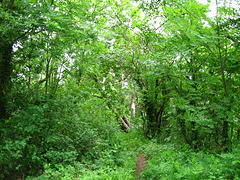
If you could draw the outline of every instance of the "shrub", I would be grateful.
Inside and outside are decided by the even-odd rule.
[[[151,160],[148,163],[148,168],[143,173],[142,177],[145,179],[168,179],[172,180],[183,179],[189,180],[196,179],[239,179],[240,174],[239,151],[234,152],[227,154],[212,154],[204,152],[194,152],[184,147],[185,151],[175,147],[174,149],[172,145],[158,145],[154,143],[150,143],[147,145],[145,145],[145,151],[149,156]]]
[[[44,164],[66,164],[70,165],[77,161],[81,161],[83,155],[92,154],[88,157],[95,158],[98,154],[95,148],[98,137],[98,132],[92,125],[81,116],[81,109],[71,102],[71,100],[62,98],[61,100],[48,100],[44,102],[30,104],[6,121],[3,133],[3,144],[1,145],[0,158],[0,170],[2,173],[1,178],[5,176],[9,178],[14,175],[21,177],[31,175],[35,175],[44,171]]]

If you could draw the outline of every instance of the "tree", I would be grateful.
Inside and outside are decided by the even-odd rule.
[[[44,48],[47,52],[46,77],[50,74],[49,69],[50,61],[54,53],[59,52],[58,48],[49,47],[57,44],[50,44],[54,39],[59,42],[63,41],[67,36],[69,40],[64,42],[64,45],[69,46],[66,42],[71,42],[80,36],[73,38],[73,34],[82,30],[79,26],[75,26],[78,24],[77,20],[73,19],[73,13],[85,14],[79,11],[77,12],[72,10],[79,7],[87,9],[88,8],[87,3],[76,3],[73,1],[69,1],[68,4],[60,1],[41,1],[35,2],[16,1],[12,0],[8,2],[6,1],[1,1],[1,25],[0,29],[1,43],[1,51],[0,55],[1,59],[0,78],[1,82],[0,90],[1,94],[0,98],[1,100],[1,114],[0,118],[2,123],[8,117],[7,108],[8,95],[11,88],[11,79],[14,68],[18,62],[13,62],[13,47],[20,49],[21,46],[29,56],[28,58],[22,57],[20,64],[25,64],[32,60],[32,53],[30,49],[28,52],[28,45],[32,46],[32,50],[34,46],[33,42],[38,42],[39,50]],[[49,41],[45,48],[43,43],[44,41]],[[47,90],[48,78],[46,78],[46,92]],[[49,48],[51,48],[51,53]]]
[[[237,19],[236,9],[229,7],[226,4],[220,8],[216,7],[220,13],[217,14],[215,19],[210,19],[207,15],[207,6],[201,4],[196,1],[180,1],[176,2],[170,1],[164,1],[162,4],[155,1],[148,2],[142,1],[141,6],[151,21],[145,24],[142,32],[143,36],[146,40],[146,46],[150,52],[148,57],[155,57],[149,60],[150,67],[155,67],[159,70],[148,69],[148,73],[154,81],[147,80],[146,92],[152,94],[148,97],[153,97],[160,94],[164,87],[157,89],[159,77],[164,78],[165,83],[168,90],[166,95],[172,95],[166,102],[171,102],[168,107],[168,114],[175,111],[175,116],[185,141],[196,149],[200,148],[204,142],[208,141],[210,146],[212,145],[219,146],[226,151],[229,144],[229,123],[234,124],[232,119],[237,117],[231,109],[232,105],[236,103],[233,94],[230,96],[228,92],[235,90],[230,90],[232,86],[229,84],[235,84],[231,74],[227,73],[227,63],[230,67],[232,63],[228,58],[234,59],[239,44],[236,39],[230,33],[235,31],[234,25],[227,28],[223,25],[219,25],[233,20],[226,18],[232,16]],[[148,103],[150,107],[146,109],[147,115],[151,115],[148,121],[153,121],[154,108],[152,103],[160,109],[161,105],[156,103],[156,98],[150,98]],[[156,28],[155,24],[151,25],[154,21],[161,25]],[[157,63],[158,58],[163,56],[166,60],[162,59]],[[150,129],[157,128],[154,124]],[[154,93],[149,88],[156,89]],[[162,76],[157,75],[160,71]],[[170,116],[166,119],[172,119]],[[177,122],[168,122],[174,124]],[[230,133],[233,134],[233,128]]]

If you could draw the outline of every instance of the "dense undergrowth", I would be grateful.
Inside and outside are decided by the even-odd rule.
[[[143,174],[143,179],[152,179],[150,180],[159,179],[190,179],[188,180],[197,179],[239,179],[240,175],[240,171],[239,150],[237,149],[231,153],[221,154],[210,153],[204,152],[195,152],[187,146],[179,146],[168,144],[156,144],[155,142],[151,142],[144,145],[145,154],[146,154],[149,160],[148,163],[148,168]]]
[[[78,103],[74,92],[68,92],[69,96],[59,98],[59,100],[44,100],[44,98],[39,97],[33,101],[21,105],[21,111],[15,113],[4,125],[4,138],[1,145],[0,160],[1,179],[26,179],[30,180],[53,179],[70,179],[103,180],[107,179],[111,180],[126,180],[136,179],[136,158],[138,153],[143,153],[148,160],[148,166],[141,176],[144,179],[233,179],[239,179],[240,175],[240,154],[237,146],[233,149],[231,153],[214,153],[214,151],[204,151],[196,152],[189,146],[181,143],[181,137],[176,138],[177,141],[171,143],[154,139],[150,140],[145,138],[141,127],[140,118],[135,121],[135,128],[128,133],[123,132],[116,121],[114,115],[106,109],[105,102],[93,99],[85,98],[84,102]]]
[[[154,140],[149,142],[136,130],[135,130],[127,134],[122,133],[118,134],[121,141],[108,147],[99,154],[99,157],[91,161],[74,162],[73,164],[57,164],[53,166],[49,164],[45,164],[43,174],[37,177],[28,177],[27,179],[37,180],[44,179],[87,179],[85,180],[96,179],[104,180],[106,179],[117,180],[136,179],[135,173],[136,167],[136,157],[138,152],[145,154],[148,160],[148,166],[141,176],[144,179],[156,180],[159,179],[190,179],[188,180],[197,179],[239,179],[240,175],[240,169],[239,152],[236,148],[235,152],[224,154],[218,154],[202,152],[195,152],[188,146],[182,146],[171,144],[159,144]]]
[[[82,179],[90,180],[94,179],[103,180],[107,179],[118,180],[136,179],[136,157],[138,153],[144,154],[147,158],[148,166],[141,176],[144,179],[190,179],[239,179],[240,175],[240,154],[237,147],[230,153],[225,153],[219,154],[212,152],[194,152],[190,146],[182,144],[175,144],[159,142],[154,139],[151,140],[145,139],[141,129],[137,127],[128,133],[125,133],[116,129],[114,130],[114,126],[105,126],[104,130],[98,129],[92,124],[86,120],[84,124],[79,122],[75,124],[67,122],[68,117],[65,117],[64,124],[70,127],[71,131],[65,132],[62,122],[56,119],[55,124],[55,128],[52,128],[52,136],[44,136],[49,129],[43,129],[40,131],[33,131],[34,128],[41,127],[41,123],[37,121],[37,116],[44,116],[42,110],[41,106],[36,107],[32,106],[21,113],[15,116],[16,122],[19,117],[19,123],[15,123],[14,136],[9,135],[5,145],[2,149],[1,154],[1,169],[5,174],[5,179],[14,179],[18,178],[31,180],[52,179]],[[20,123],[22,113],[26,116],[33,109],[38,115],[29,116],[29,122],[21,126]],[[45,120],[42,123],[47,123],[48,118],[39,118]],[[78,116],[84,118],[83,114]],[[12,173],[6,176],[7,172]],[[88,127],[87,132],[84,128]],[[30,127],[31,131],[27,131]]]
[[[94,179],[101,180],[109,179],[118,180],[136,179],[136,157],[138,153],[144,154],[148,160],[148,166],[142,175],[142,179],[232,179],[238,179],[240,176],[240,157],[238,148],[233,148],[232,153],[221,154],[217,154],[213,152],[194,152],[190,146],[178,143],[181,138],[173,144],[154,139],[150,140],[145,138],[141,127],[135,124],[135,128],[128,133],[121,131],[117,123],[110,123],[106,119],[112,118],[111,122],[114,122],[114,116],[103,107],[104,102],[92,99],[88,99],[83,103],[75,104],[76,98],[73,91],[68,97],[63,97],[58,100],[51,100],[45,101],[39,97],[34,103],[30,103],[26,106],[22,105],[22,109],[6,122],[5,127],[3,143],[1,147],[0,157],[1,179],[16,179],[16,178],[37,180],[46,179],[83,179],[90,180]]]
[[[119,133],[121,140],[119,143],[106,147],[106,149],[102,151],[97,159],[83,163],[76,162],[71,165],[58,164],[53,167],[46,164],[44,174],[38,177],[28,179],[86,179],[99,179],[103,180],[108,179],[117,180],[136,179],[135,173],[136,167],[136,157],[138,152],[145,154],[148,160],[148,166],[141,176],[144,179],[156,180],[161,179],[190,179],[188,180],[197,179],[239,179],[240,175],[240,160],[239,150],[237,149],[231,153],[223,154],[218,154],[203,152],[195,152],[188,146],[182,146],[171,144],[159,144],[154,140],[149,142],[138,132],[135,130],[129,134]]]

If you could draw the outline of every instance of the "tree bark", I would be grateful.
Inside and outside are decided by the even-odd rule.
[[[7,96],[9,94],[11,87],[11,82],[12,64],[12,44],[5,44],[4,42],[0,42],[0,125],[2,128],[5,124],[5,119],[9,118],[8,117],[7,109],[7,105],[8,101]],[[2,139],[3,141],[2,135],[3,133],[0,129],[0,144],[2,144]]]
[[[3,121],[4,118],[7,118],[7,112],[6,108],[7,102],[7,94],[9,93],[11,86],[11,81],[12,63],[12,44],[4,44],[4,42],[2,42],[0,48],[1,49],[0,52],[0,121]]]
[[[133,94],[131,100],[131,118],[134,118],[135,116],[135,94]]]
[[[47,97],[48,90],[48,86],[50,75],[49,68],[52,57],[52,56],[47,60],[46,71],[46,77],[45,90],[45,96]]]

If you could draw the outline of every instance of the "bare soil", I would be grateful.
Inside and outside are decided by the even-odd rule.
[[[139,177],[140,173],[141,175],[144,170],[144,167],[148,167],[147,166],[146,158],[141,154],[139,154],[137,158],[136,168],[136,172],[137,180],[141,180]]]

